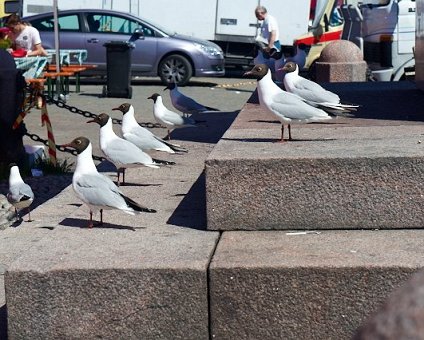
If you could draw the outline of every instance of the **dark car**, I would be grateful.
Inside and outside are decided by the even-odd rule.
[[[130,14],[111,10],[84,9],[76,10],[59,11],[58,20],[60,41],[59,45],[61,49],[84,49],[88,50],[88,56],[84,63],[99,65],[94,71],[98,74],[106,74],[106,48],[102,45],[111,41],[128,41],[136,29],[143,35],[134,42],[136,46],[132,51],[132,75],[147,76],[159,76],[165,84],[174,81],[181,85],[186,84],[192,76],[221,76],[225,74],[223,53],[220,47],[211,42],[170,32],[154,24]],[[51,49],[55,48],[54,39],[53,13],[50,12],[23,18],[39,30],[44,48]]]

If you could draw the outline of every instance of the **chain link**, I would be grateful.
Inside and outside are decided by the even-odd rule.
[[[78,114],[83,116],[87,118],[94,118],[98,115],[96,115],[88,111],[84,111],[73,106],[71,106],[60,100],[57,100],[49,96],[45,96],[46,98],[46,102],[50,104],[54,104],[60,108],[63,108],[69,110],[70,112]],[[157,123],[146,122],[144,123],[139,123],[140,126],[147,128],[164,128],[161,124]],[[112,122],[115,124],[122,124],[122,120],[114,118],[112,118]]]
[[[75,156],[77,156],[77,154],[76,150],[72,149],[69,148],[62,145],[55,144],[56,149],[62,152],[69,153]],[[48,146],[48,140],[46,140],[35,134],[26,133],[26,136],[37,142],[41,142],[45,145]],[[107,160],[103,157],[102,157],[94,155],[91,157],[95,160],[100,161],[104,161]]]
[[[57,100],[49,96],[45,96],[46,103],[53,104],[60,108],[66,109],[73,113],[81,115],[87,118],[94,118],[97,116],[91,112],[78,109],[77,107],[71,106],[60,100]],[[33,140],[37,142],[41,142],[48,147],[48,140],[44,139],[39,136],[35,134],[31,134],[27,132],[26,135]],[[62,152],[70,153],[75,156],[77,155],[76,150],[66,147],[62,145],[56,145],[56,149]],[[140,126],[148,128],[165,128],[161,124],[148,122],[146,123],[139,123]],[[103,157],[92,155],[93,159],[99,161],[104,161],[107,160]],[[112,122],[115,124],[122,124],[122,120],[118,119],[112,118]]]

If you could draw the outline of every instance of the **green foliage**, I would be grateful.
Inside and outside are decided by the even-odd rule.
[[[67,174],[71,172],[74,164],[73,162],[69,163],[66,159],[62,161],[58,159],[56,164],[52,163],[49,158],[43,159],[37,158],[32,167],[32,168],[37,169],[43,172],[43,175],[56,175]],[[0,161],[0,181],[9,179],[9,164]],[[32,176],[31,169],[29,166],[27,161],[24,167],[20,166],[20,173],[23,178]]]
[[[69,163],[66,159],[62,161],[58,159],[55,165],[49,158],[44,159],[38,158],[37,159],[34,164],[33,168],[38,169],[42,171],[44,175],[51,174],[55,174],[57,175],[62,174],[69,173],[73,170],[72,169],[74,163]]]

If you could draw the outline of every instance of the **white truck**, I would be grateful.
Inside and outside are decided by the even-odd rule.
[[[58,0],[59,10],[84,8],[105,9],[110,9],[128,12],[176,32],[212,41],[219,45],[223,49],[226,60],[226,64],[249,65],[253,59],[254,38],[257,34],[258,22],[254,14],[256,6],[261,5],[265,6],[270,14],[277,18],[280,30],[280,41],[286,51],[291,52],[295,38],[308,32],[308,26],[310,15],[310,0],[210,0],[206,1],[192,0],[177,1],[163,0],[72,0]],[[52,0],[24,0],[22,11],[24,16],[52,11]]]
[[[393,81],[404,79],[413,73],[415,65],[414,52],[415,42],[416,12],[416,4],[415,0],[366,0],[362,1],[348,0],[344,8],[347,15],[351,14],[354,18],[353,25],[356,25],[356,33],[349,36],[348,39],[356,43],[362,50],[364,55],[364,59],[367,63],[373,75],[376,80]],[[348,24],[350,19],[345,18]]]

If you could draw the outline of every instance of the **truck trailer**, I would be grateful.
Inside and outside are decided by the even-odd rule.
[[[283,52],[290,54],[293,49],[293,43],[296,38],[308,32],[310,23],[311,1],[307,0],[298,1],[288,0],[211,0],[207,1],[189,0],[180,1],[160,0],[123,0],[119,1],[107,0],[76,0],[72,1],[58,0],[59,11],[69,9],[109,9],[132,13],[150,22],[182,34],[212,41],[222,48],[227,65],[250,66],[253,60],[255,40],[260,24],[256,18],[254,12],[255,8],[259,5],[265,6],[270,14],[276,17],[279,24],[280,34],[280,40]],[[52,11],[52,0],[23,0],[22,16],[27,16]],[[334,0],[318,0],[326,2]]]

